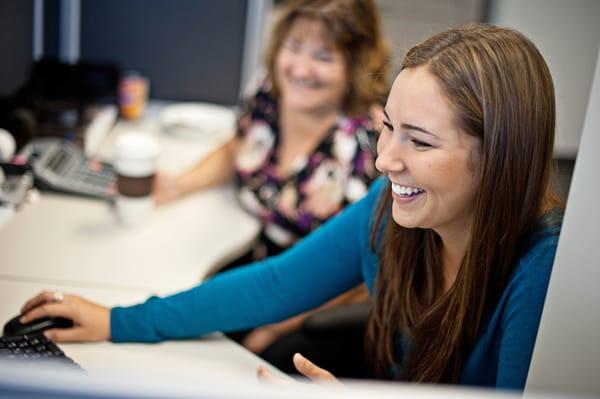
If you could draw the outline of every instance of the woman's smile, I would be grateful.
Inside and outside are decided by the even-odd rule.
[[[399,203],[403,204],[412,203],[423,197],[426,193],[424,189],[417,187],[398,184],[392,182],[391,185],[392,194],[392,198]]]

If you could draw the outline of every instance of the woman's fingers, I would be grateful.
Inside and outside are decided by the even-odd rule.
[[[292,381],[286,380],[282,378],[273,376],[273,375],[266,367],[261,365],[257,369],[257,376],[259,380],[266,382],[274,383],[279,384],[288,384]]]
[[[54,292],[48,291],[43,291],[28,301],[22,306],[21,310],[21,314],[24,314],[43,303],[53,301],[54,297]]]
[[[257,376],[260,380],[271,381],[273,380],[273,377],[271,373],[262,365],[257,368]]]
[[[319,367],[309,360],[297,352],[293,357],[293,361],[296,368],[300,373],[312,380],[316,382],[322,382],[335,383],[340,384],[339,380],[333,376],[330,372],[324,369]]]
[[[55,329],[47,330],[46,336],[57,341],[100,341],[110,339],[110,308],[90,302],[76,295],[64,295],[61,293],[43,292],[26,303],[23,307],[24,313],[20,320],[21,323],[28,323],[33,320],[45,317],[63,317],[69,319],[73,322],[73,327],[65,329]]]
[[[320,383],[337,384],[342,384],[330,372],[319,367],[298,353],[296,353],[293,358],[294,365],[300,373],[307,377],[312,381]],[[288,384],[294,381],[288,380],[273,376],[271,372],[264,366],[259,366],[257,370],[257,376],[259,380],[281,384]]]
[[[80,327],[72,327],[74,328],[62,329],[51,329],[44,331],[44,335],[49,339],[56,342],[82,342],[88,340],[85,333],[84,329]]]
[[[60,303],[55,303],[47,302],[35,307],[29,311],[20,318],[20,323],[27,323],[33,320],[38,319],[44,317],[63,317],[71,319],[74,319],[74,314],[73,309],[64,302]]]

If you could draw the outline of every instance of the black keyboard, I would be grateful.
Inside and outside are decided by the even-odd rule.
[[[49,361],[75,367],[81,370],[81,367],[65,354],[57,345],[42,334],[29,335],[7,336],[0,337],[0,360],[38,361]]]

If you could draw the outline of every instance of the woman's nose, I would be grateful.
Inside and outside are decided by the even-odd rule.
[[[293,76],[297,78],[308,78],[312,76],[313,70],[312,65],[312,61],[308,55],[304,52],[295,57],[291,65]]]
[[[375,164],[377,170],[382,173],[395,173],[403,171],[405,168],[405,164],[403,158],[402,144],[397,142],[393,139],[380,137],[377,148],[378,149],[378,153]]]

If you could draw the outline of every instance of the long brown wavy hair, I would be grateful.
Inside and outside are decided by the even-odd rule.
[[[382,36],[379,12],[373,0],[292,0],[287,2],[274,26],[266,52],[265,63],[268,75],[273,83],[272,94],[277,97],[280,91],[274,78],[276,57],[294,21],[300,17],[321,22],[325,29],[326,40],[330,40],[343,54],[348,75],[348,88],[343,103],[343,110],[349,114],[365,113],[371,105],[384,102],[388,88],[389,56],[389,46]]]
[[[437,79],[449,103],[455,112],[456,122],[463,132],[481,139],[481,161],[478,172],[480,177],[469,244],[455,281],[447,293],[443,290],[441,239],[432,229],[404,229],[391,220],[391,196],[388,189],[380,202],[371,236],[371,245],[380,255],[380,269],[375,283],[376,299],[367,330],[367,346],[380,376],[395,377],[390,371],[396,363],[402,365],[401,379],[419,382],[455,382],[459,379],[463,364],[477,337],[485,312],[496,303],[507,283],[521,249],[519,245],[536,227],[542,214],[559,203],[550,186],[555,122],[554,90],[550,73],[540,53],[528,39],[516,31],[483,24],[476,24],[440,33],[412,48],[403,60],[402,69],[423,66]],[[398,333],[407,337],[411,343],[409,352],[404,359],[395,359],[394,342]]]

